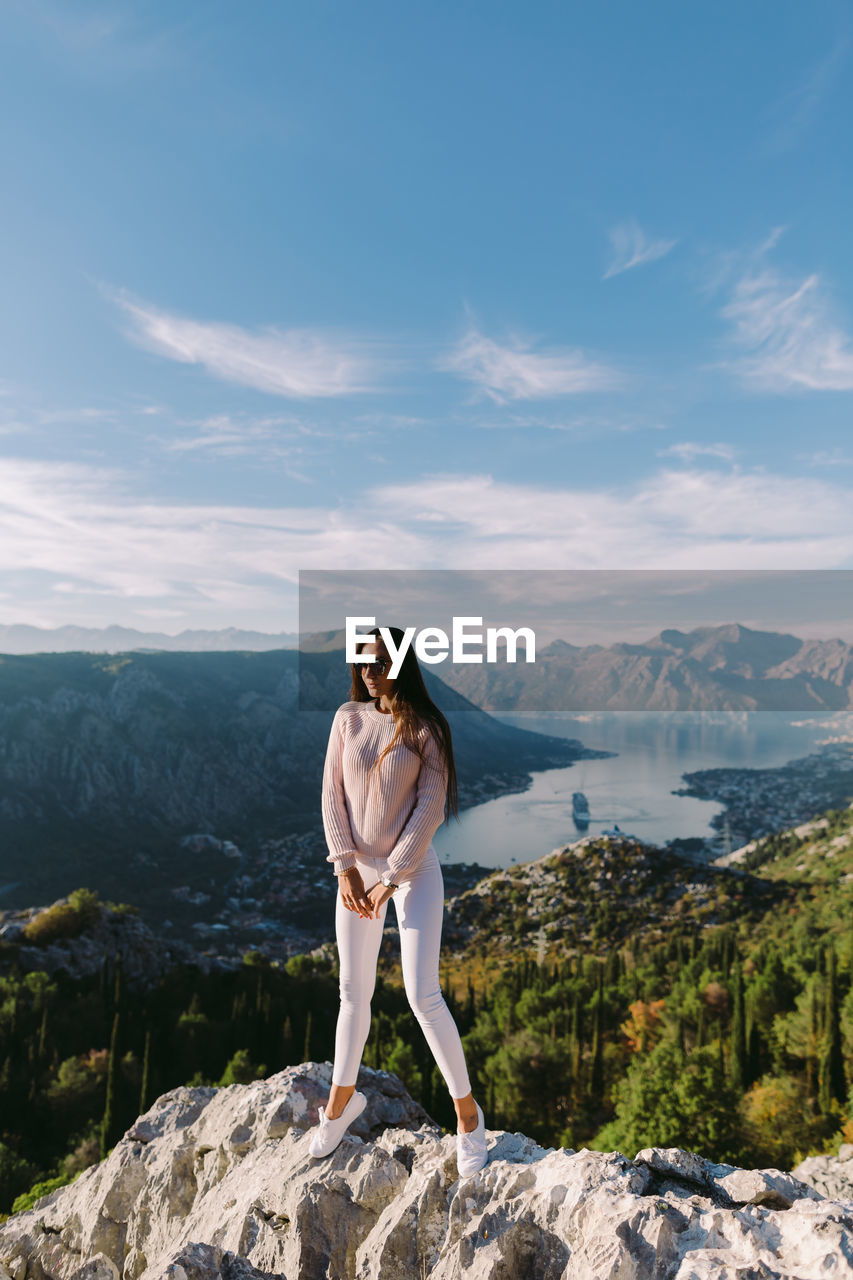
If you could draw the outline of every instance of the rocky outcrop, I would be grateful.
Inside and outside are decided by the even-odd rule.
[[[242,958],[206,955],[177,937],[166,942],[155,934],[141,917],[130,911],[114,910],[102,903],[98,912],[76,936],[58,939],[39,945],[26,942],[26,925],[49,908],[40,906],[0,912],[0,943],[7,944],[0,957],[0,974],[14,963],[23,972],[42,971],[51,976],[62,971],[75,981],[101,973],[105,960],[113,965],[120,956],[125,981],[130,991],[147,991],[155,987],[168,971],[178,964],[194,965],[205,973],[235,969],[242,964]],[[49,904],[54,908],[68,903],[68,896]]]
[[[358,1082],[369,1104],[332,1155],[319,1161],[309,1157],[309,1132],[328,1093],[331,1064],[307,1063],[245,1086],[178,1088],[162,1096],[124,1135],[107,1159],[0,1226],[0,1280],[272,1280],[404,1280],[473,1278],[556,1280],[711,1280],[781,1277],[803,1280],[853,1275],[853,1199],[829,1199],[790,1173],[720,1166],[684,1150],[646,1149],[630,1160],[620,1153],[543,1149],[522,1133],[488,1132],[489,1163],[473,1177],[458,1178],[454,1136],[436,1126],[392,1075],[362,1068]]]
[[[853,1143],[845,1143],[840,1146],[837,1157],[829,1155],[811,1156],[802,1161],[793,1171],[794,1175],[814,1188],[829,1199],[853,1199]]]

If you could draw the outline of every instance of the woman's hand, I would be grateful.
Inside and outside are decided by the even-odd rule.
[[[339,889],[344,906],[365,918],[371,918],[373,911],[373,904],[365,892],[363,879],[360,871],[357,866],[344,871],[339,877]]]
[[[379,881],[368,891],[367,896],[372,905],[376,917],[378,917],[382,904],[390,898],[395,890]]]

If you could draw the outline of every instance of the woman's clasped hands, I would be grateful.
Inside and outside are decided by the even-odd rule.
[[[356,866],[340,874],[340,894],[345,907],[368,919],[378,917],[382,904],[393,895],[394,890],[379,881],[366,892],[361,872]]]

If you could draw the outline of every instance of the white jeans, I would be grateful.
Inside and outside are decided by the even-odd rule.
[[[432,843],[410,881],[402,885],[392,894],[400,935],[403,977],[407,997],[453,1098],[464,1098],[472,1091],[458,1028],[440,990],[439,959],[444,902],[443,875]],[[348,1086],[355,1083],[371,1021],[371,999],[374,992],[377,964],[388,902],[383,903],[378,918],[364,918],[344,906],[339,889],[336,908],[336,930],[340,964],[340,1007],[336,1030],[333,1084]],[[357,865],[368,891],[388,869],[387,859],[358,856]]]

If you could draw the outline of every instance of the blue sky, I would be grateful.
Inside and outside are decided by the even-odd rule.
[[[0,10],[3,180],[0,321],[0,623],[128,625],[176,633],[188,626],[294,630],[299,569],[830,569],[853,568],[853,257],[850,252],[853,16],[843,3],[449,4],[103,3],[8,0]]]

